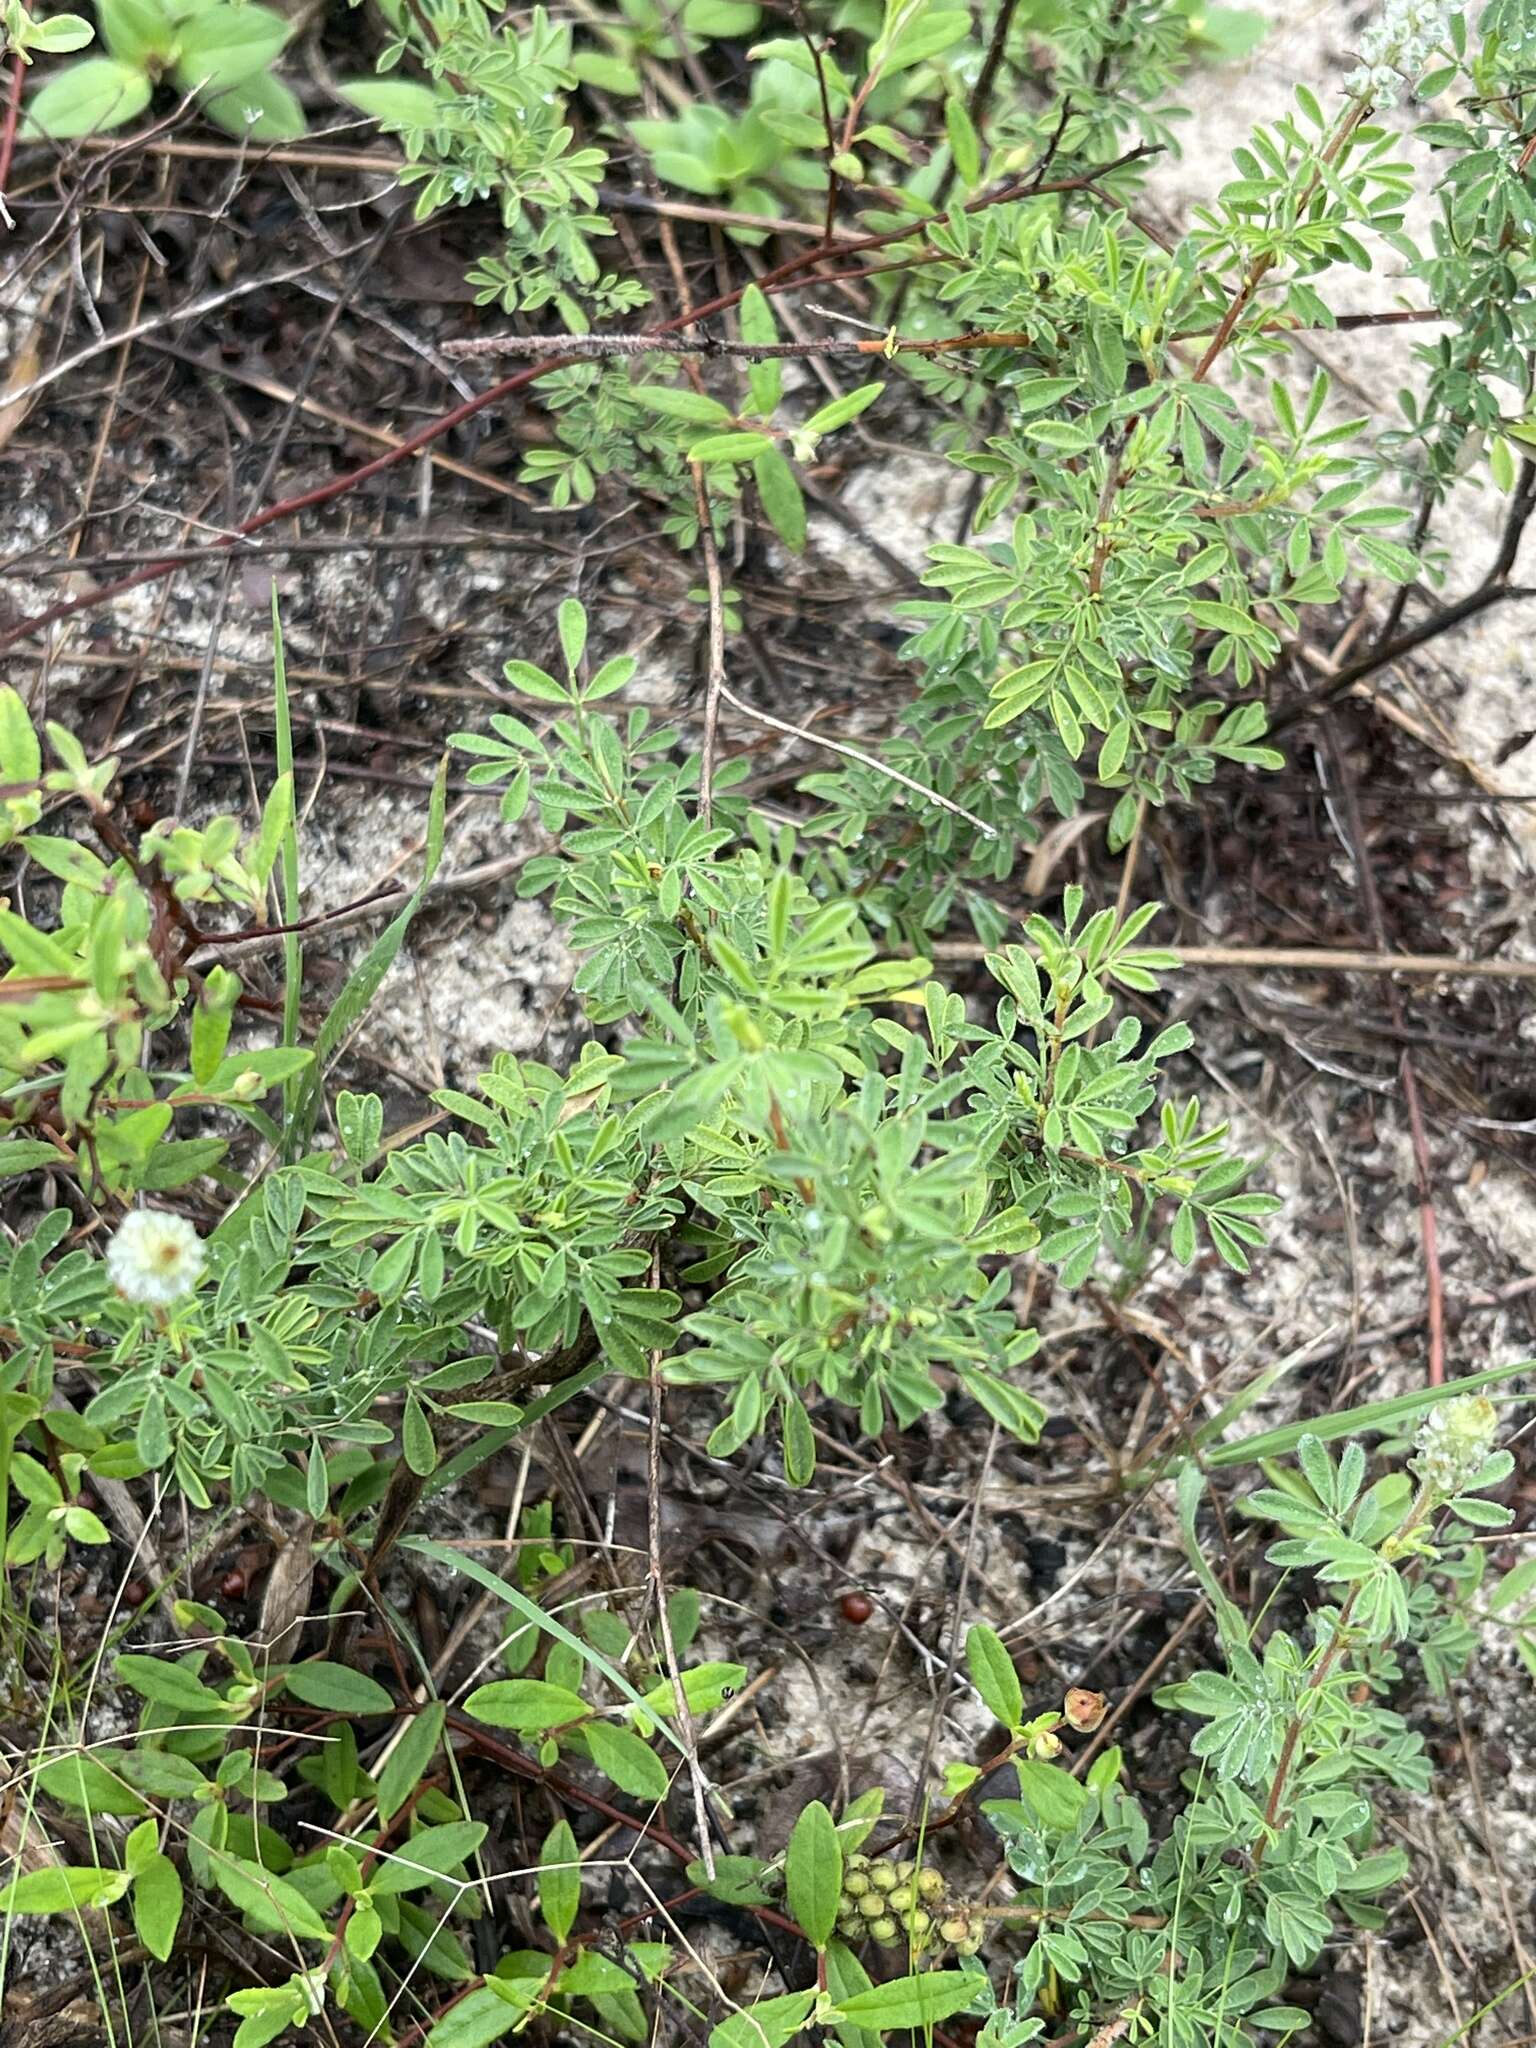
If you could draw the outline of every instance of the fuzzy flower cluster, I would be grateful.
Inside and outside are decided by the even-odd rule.
[[[116,1230],[106,1250],[106,1263],[112,1283],[123,1298],[136,1305],[167,1307],[191,1291],[197,1283],[205,1263],[205,1249],[193,1225],[179,1215],[145,1209],[131,1212]]]
[[[1484,1396],[1465,1396],[1434,1407],[1422,1423],[1416,1437],[1413,1469],[1423,1484],[1441,1499],[1450,1499],[1474,1482],[1487,1461],[1497,1432],[1499,1418],[1493,1403]]]
[[[1360,66],[1345,80],[1345,91],[1382,107],[1394,107],[1405,84],[1411,89],[1447,36],[1450,9],[1445,0],[1387,0],[1379,17],[1365,32],[1360,43]]]

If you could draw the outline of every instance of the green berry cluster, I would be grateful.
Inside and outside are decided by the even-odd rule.
[[[847,1941],[873,1940],[882,1946],[908,1945],[915,1952],[948,1945],[963,1955],[975,1954],[981,1946],[983,1926],[966,1903],[949,1898],[941,1872],[910,1860],[898,1861],[855,1853],[846,1858],[837,1922],[838,1933]]]

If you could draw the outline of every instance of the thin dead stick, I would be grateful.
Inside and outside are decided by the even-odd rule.
[[[640,357],[659,354],[677,357],[729,358],[756,361],[836,357],[889,357],[899,354],[933,355],[990,349],[1019,349],[1031,346],[1035,338],[1024,332],[996,331],[927,340],[906,339],[896,336],[851,338],[829,337],[806,341],[752,343],[705,336],[687,339],[677,336],[564,334],[545,336],[498,335],[441,342],[441,353],[456,359],[511,355],[538,359],[549,355],[578,360]]]
[[[146,142],[136,155],[204,162],[230,162],[314,169],[334,174],[344,172],[377,173],[391,180],[405,167],[406,159],[380,151],[329,149],[321,147],[280,146],[254,151],[247,145],[185,142],[173,139],[157,139]],[[822,223],[665,198],[604,185],[598,187],[598,203],[603,207],[726,228],[739,228],[821,242],[825,240]],[[92,153],[123,148],[121,138],[83,137],[77,146]],[[860,240],[853,229],[833,228],[833,245]]]
[[[1399,954],[1345,949],[1203,946],[1175,946],[1181,966],[1324,972],[1401,973],[1419,977],[1447,976],[1516,981],[1536,979],[1536,962],[1490,958],[1470,959],[1434,954]],[[974,941],[939,941],[924,949],[934,959],[980,960],[999,949]]]
[[[956,802],[859,748],[777,718],[737,697],[721,679],[718,687],[720,698],[742,715],[773,730],[852,760],[903,786],[965,820],[988,838],[996,837],[994,828]],[[987,949],[978,948],[977,957]],[[1536,976],[1536,963],[1530,971]]]
[[[708,597],[708,670],[701,751],[699,813],[706,827],[711,823],[719,705],[725,685],[724,641],[724,606],[722,578],[710,504],[702,466],[694,464],[694,478]]]
[[[406,158],[381,152],[337,150],[314,146],[283,146],[254,150],[248,144],[188,142],[166,137],[154,137],[131,149],[135,157],[148,156],[202,162],[234,162],[256,167],[270,165],[313,169],[333,173],[345,171],[377,172],[392,180],[405,166]],[[87,153],[126,152],[121,136],[82,137],[74,146]],[[359,122],[346,124],[348,128],[367,126]]]

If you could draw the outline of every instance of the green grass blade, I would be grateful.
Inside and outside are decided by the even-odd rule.
[[[1275,1428],[1232,1444],[1220,1445],[1204,1454],[1207,1469],[1223,1469],[1293,1453],[1302,1437],[1312,1435],[1325,1442],[1367,1431],[1382,1433],[1420,1417],[1430,1407],[1461,1396],[1478,1393],[1536,1369],[1533,1361],[1521,1361],[1496,1367],[1434,1387],[1365,1404],[1332,1414]]]
[[[578,1637],[519,1590],[472,1557],[425,1537],[402,1538],[399,1547],[423,1556],[466,1577],[495,1596],[526,1621],[578,1653],[584,1664],[602,1673],[631,1704],[644,1708],[645,1700],[625,1676],[591,1644]],[[667,1724],[666,1718],[647,1708],[647,1716],[680,1755],[687,1756],[686,1746]]]
[[[275,580],[271,590],[275,746],[278,775],[295,776],[290,702],[287,687],[285,653]],[[290,930],[283,935],[284,977],[281,1044],[286,1047],[298,1045],[302,986],[302,943],[298,933]],[[294,779],[295,800],[280,850],[280,916],[284,925],[294,925],[300,917],[300,872],[297,817],[297,783]],[[285,1129],[294,1130],[305,1078],[297,1073],[283,1082]]]

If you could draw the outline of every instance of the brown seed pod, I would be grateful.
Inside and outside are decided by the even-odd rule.
[[[1108,1701],[1103,1693],[1075,1687],[1066,1692],[1063,1704],[1064,1716],[1070,1726],[1079,1733],[1091,1733],[1101,1725],[1108,1711]]]
[[[842,1596],[839,1603],[841,1615],[845,1621],[853,1625],[862,1626],[870,1620],[874,1612],[874,1604],[867,1594],[859,1591],[849,1591]]]

